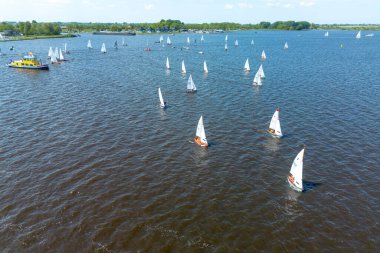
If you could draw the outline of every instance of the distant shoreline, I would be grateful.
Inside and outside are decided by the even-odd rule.
[[[17,36],[7,37],[7,39],[1,40],[0,41],[1,42],[16,41],[29,40],[46,39],[63,38],[71,38],[78,37],[78,35],[72,34],[61,34],[59,35],[47,35],[23,36]]]

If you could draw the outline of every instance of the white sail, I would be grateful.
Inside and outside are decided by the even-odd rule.
[[[196,91],[196,87],[194,83],[191,75],[190,74],[187,84],[187,91],[190,92],[194,92]]]
[[[225,40],[227,43],[228,39],[228,35],[225,36]]]
[[[101,48],[101,52],[104,53],[108,52],[106,50],[106,48],[105,43],[103,43]]]
[[[182,73],[186,73],[186,69],[185,64],[183,59],[182,63],[182,67],[181,71]]]
[[[190,44],[190,39],[191,38],[187,37],[187,43]]]
[[[198,122],[196,133],[196,136],[200,138],[202,143],[206,144],[206,145],[208,144],[204,128],[203,117],[204,116],[201,116]]]
[[[204,67],[204,73],[208,73],[208,69],[205,59],[204,61],[204,65],[203,63]]]
[[[172,44],[170,38],[171,37],[167,37],[167,45],[171,45]]]
[[[235,46],[236,46],[240,45],[238,44],[238,40],[235,40]]]
[[[170,69],[170,66],[168,57],[167,56],[166,63],[166,68],[169,69]]]
[[[280,124],[279,113],[280,109],[278,107],[272,117],[269,127],[269,130],[272,130],[272,134],[279,137],[282,137],[282,133]]]
[[[91,40],[88,40],[87,47],[88,49],[92,49],[92,47]]]
[[[359,31],[356,36],[356,39],[360,39],[361,37],[361,31]]]
[[[64,43],[64,52],[67,53],[67,43]]]
[[[160,42],[161,43],[162,43],[164,39],[163,40],[163,35],[161,35],[159,40]]]
[[[267,58],[264,50],[263,50],[261,55],[261,59],[264,60]]]
[[[246,71],[250,71],[249,61],[248,57],[247,59],[244,66],[244,70]]]
[[[60,61],[64,61],[64,57],[61,49],[59,51],[59,59]]]
[[[57,63],[58,61],[56,56],[55,53],[52,53],[50,60],[51,60],[51,63]]]
[[[126,39],[122,38],[122,46],[125,46],[125,40]]]
[[[56,46],[54,53],[55,56],[58,60],[59,58],[59,52],[57,47]]]
[[[252,38],[251,43],[251,45],[254,45],[254,40]]]
[[[329,32],[327,30],[324,35],[326,37],[328,37],[329,36]]]
[[[227,43],[226,42],[224,49],[226,52],[228,49]]]
[[[162,95],[161,90],[162,89],[158,88],[158,91],[160,103],[160,107],[164,108],[165,106],[166,108],[166,105],[164,101]]]
[[[289,183],[293,186],[296,190],[301,191],[303,190],[302,173],[303,175],[303,162],[304,152],[305,148],[303,148],[298,154],[294,160],[288,178]]]
[[[284,49],[288,49],[288,46],[287,41],[284,46]]]
[[[253,81],[253,85],[257,85],[260,86],[262,85],[262,81],[260,75],[260,70],[258,70],[255,75]]]
[[[201,38],[201,42],[205,41],[204,40],[204,36],[202,34]]]
[[[51,58],[54,53],[52,47],[50,47],[49,50],[48,54],[48,58]]]
[[[265,75],[262,64],[261,64],[259,68],[259,72],[258,70],[259,74],[259,75],[261,79],[265,79]]]

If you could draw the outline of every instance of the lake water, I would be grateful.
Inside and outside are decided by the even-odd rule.
[[[160,35],[124,37],[129,46],[112,49],[115,39],[121,44],[121,36],[83,35],[77,38],[10,42],[0,43],[0,47],[7,55],[0,58],[0,252],[325,252],[376,252],[380,246],[380,151],[380,33],[357,40],[354,31],[330,31],[330,37],[324,37],[324,31],[285,32],[281,31],[229,32],[229,50],[224,52],[225,34],[206,34],[204,43],[200,43],[200,34],[180,34],[170,37],[176,49],[155,44]],[[71,53],[65,56],[70,61],[57,65],[50,65],[50,71],[27,71],[8,68],[5,64],[30,50],[47,62],[48,47],[61,47],[66,42]],[[286,178],[295,157],[305,144],[304,177],[305,192],[297,193],[289,187]],[[284,139],[275,139],[265,133],[277,105],[281,108],[280,116]],[[190,142],[195,136],[197,121],[202,114],[210,147],[206,150]],[[266,76],[262,88],[252,86],[253,76],[262,62]],[[186,86],[190,73],[198,89],[197,94],[186,94]],[[157,91],[160,86],[168,106],[167,110],[160,109]],[[187,35],[198,45],[191,44],[189,50],[179,49],[186,44]],[[246,74],[242,68],[249,57],[252,72]],[[100,54],[101,42],[106,42],[108,54]],[[186,63],[187,75],[180,74],[181,60]],[[203,60],[207,61],[209,75],[203,75]],[[262,49],[267,53],[267,61],[261,62],[260,57]],[[165,71],[166,56],[170,61],[172,69]],[[88,39],[92,39],[93,51],[86,48]],[[144,53],[147,42],[153,51]],[[289,43],[289,50],[282,49],[285,42]],[[239,47],[233,46],[235,39],[239,39]],[[13,44],[16,51],[7,50]]]

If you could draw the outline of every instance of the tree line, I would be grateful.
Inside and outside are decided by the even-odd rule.
[[[59,23],[38,23],[34,20],[31,22],[28,21],[24,22],[12,23],[4,22],[0,23],[0,31],[9,30],[13,30],[19,32],[19,33],[27,36],[32,35],[58,35],[62,32],[61,27]]]

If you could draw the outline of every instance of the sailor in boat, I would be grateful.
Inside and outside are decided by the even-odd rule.
[[[206,143],[202,142],[201,138],[197,136],[196,136],[194,140],[194,142],[203,147],[208,147],[208,143]]]
[[[273,129],[268,129],[267,131],[272,134],[275,134],[275,130]]]
[[[294,177],[291,173],[289,173],[288,178],[290,182],[294,185],[295,184],[294,181],[295,178]]]

